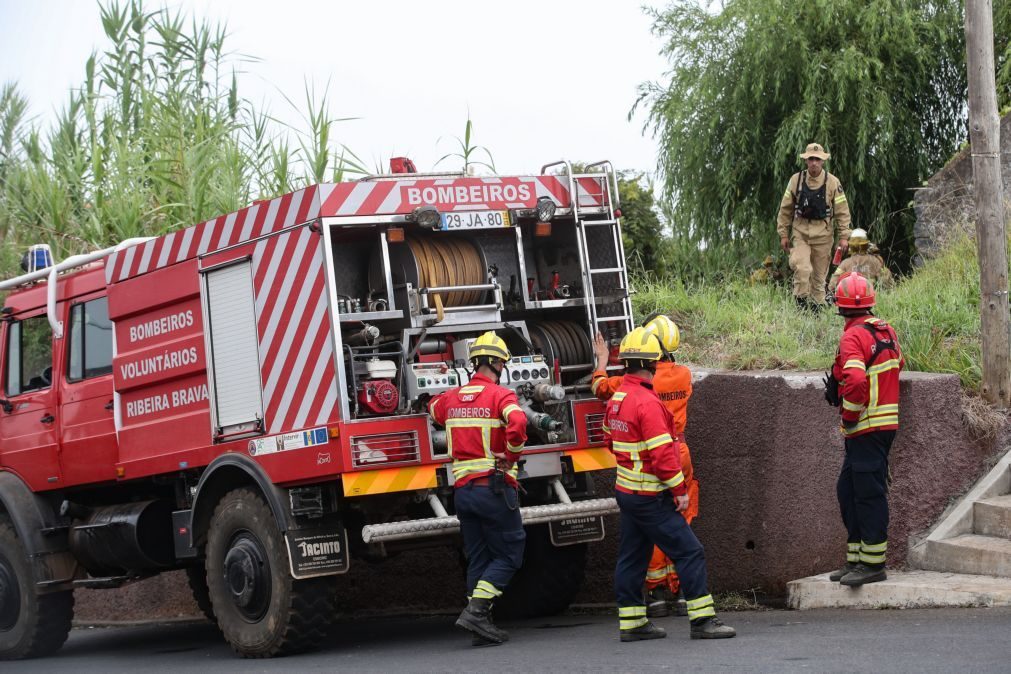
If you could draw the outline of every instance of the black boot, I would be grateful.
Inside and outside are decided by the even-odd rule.
[[[873,567],[860,563],[854,570],[842,577],[839,582],[843,585],[851,587],[858,587],[864,584],[883,581],[887,579],[887,575],[883,566],[879,567]]]
[[[667,634],[665,630],[656,626],[652,622],[648,622],[643,625],[630,629],[624,629],[620,630],[620,641],[627,642],[665,638]]]
[[[733,628],[722,623],[722,621],[718,618],[714,616],[691,621],[690,635],[691,639],[715,639],[732,638],[736,636],[736,630]]]
[[[680,590],[673,604],[673,612],[675,616],[682,617],[686,617],[688,613],[687,603],[682,592]]]
[[[668,603],[668,593],[665,587],[658,586],[646,592],[645,601],[647,608],[647,617],[651,618],[664,617],[670,615],[670,611]]]
[[[844,566],[833,572],[829,576],[829,580],[833,582],[839,582],[845,576],[851,572],[856,570],[858,564],[853,562],[847,562]]]
[[[480,598],[471,598],[466,608],[462,611],[455,624],[457,626],[467,630],[495,644],[501,644],[508,640],[508,633],[494,625],[491,619],[492,600]]]

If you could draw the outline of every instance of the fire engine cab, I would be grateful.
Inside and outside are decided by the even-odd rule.
[[[344,183],[315,185],[155,238],[125,241],[115,247],[54,262],[43,245],[25,255],[26,274],[0,283],[6,293],[0,323],[0,656],[9,659],[53,653],[66,640],[73,612],[73,588],[112,588],[169,570],[186,569],[195,598],[240,656],[265,657],[312,648],[322,637],[337,600],[333,577],[356,565],[426,545],[460,546],[445,430],[434,426],[425,410],[429,397],[469,381],[468,344],[480,334],[493,329],[514,353],[500,382],[515,391],[528,420],[530,437],[520,465],[521,510],[529,538],[525,564],[497,608],[511,615],[547,614],[565,608],[581,585],[588,543],[605,537],[603,516],[617,511],[611,493],[595,494],[593,473],[615,465],[602,440],[602,405],[589,394],[593,333],[599,330],[615,345],[632,325],[616,180],[609,162],[593,163],[578,175],[567,162],[556,162],[532,176],[494,177],[396,172]]]

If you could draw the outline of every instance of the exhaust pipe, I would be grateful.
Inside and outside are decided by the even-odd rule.
[[[175,558],[172,530],[172,505],[166,501],[153,501],[88,508],[65,502],[61,510],[75,518],[69,533],[70,551],[92,576],[105,577],[166,568],[173,565]]]

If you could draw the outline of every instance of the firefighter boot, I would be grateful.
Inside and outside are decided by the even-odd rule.
[[[858,587],[864,584],[883,581],[887,579],[887,576],[884,567],[871,567],[861,563],[856,565],[855,569],[843,577],[839,582],[843,585],[851,587]]]
[[[508,634],[494,625],[491,619],[491,610],[492,604],[491,600],[482,598],[471,598],[469,602],[456,621],[455,625],[469,631],[478,636],[495,644],[500,644],[508,640]]]
[[[635,628],[620,630],[620,642],[627,642],[665,638],[667,635],[665,630],[656,626],[651,622],[646,622],[645,624]]]
[[[647,617],[652,618],[665,617],[670,615],[668,600],[668,593],[666,588],[662,586],[658,586],[651,589],[646,592],[645,602],[647,607]]]
[[[687,603],[684,597],[683,592],[679,591],[677,596],[673,604],[673,612],[675,616],[682,617],[688,616],[688,612]]]
[[[833,582],[839,582],[844,576],[857,569],[857,563],[852,562],[848,562],[842,567],[829,575],[829,580]]]
[[[724,624],[718,617],[713,616],[695,620],[691,622],[690,635],[691,639],[717,639],[732,638],[736,636],[736,630],[733,628]]]

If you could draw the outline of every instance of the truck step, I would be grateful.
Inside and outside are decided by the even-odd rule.
[[[412,539],[439,536],[454,533],[459,530],[459,520],[454,516],[447,516],[378,524],[367,525],[362,528],[362,539],[367,543]],[[540,524],[575,516],[597,516],[613,514],[619,512],[615,498],[603,498],[576,502],[568,504],[560,503],[525,507],[520,510],[524,525]]]

